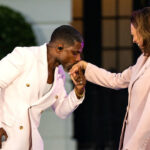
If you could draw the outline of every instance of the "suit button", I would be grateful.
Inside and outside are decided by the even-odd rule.
[[[56,94],[55,99],[58,99],[58,95],[57,96]]]
[[[41,112],[42,115],[43,111],[43,109]]]
[[[19,129],[22,130],[23,128],[23,126],[19,126]]]
[[[26,83],[26,87],[30,87],[30,84],[28,83]]]

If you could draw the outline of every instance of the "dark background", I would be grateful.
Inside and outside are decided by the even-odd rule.
[[[117,91],[101,87],[88,82],[86,88],[86,95],[84,103],[75,111],[74,116],[74,138],[76,138],[78,142],[78,150],[117,150],[118,148],[119,141],[121,130],[122,124],[124,117],[127,105],[128,95],[127,89]],[[83,3],[83,33],[85,41],[84,56],[85,60],[94,64],[101,67],[101,54],[100,50],[102,49],[101,38],[101,20],[103,19],[101,16],[101,7],[100,0],[94,0],[91,5],[91,0],[84,0]],[[146,6],[150,6],[150,0],[133,0],[133,10],[138,10],[136,9],[142,8]],[[135,63],[137,58],[140,54],[140,51],[136,45],[133,45],[133,51],[134,49],[133,58],[133,63]],[[120,72],[117,68],[114,70],[109,70],[111,71]],[[119,51],[119,47],[117,46],[114,48]],[[115,19],[119,19],[119,16],[115,18]],[[115,37],[118,38],[120,37]]]

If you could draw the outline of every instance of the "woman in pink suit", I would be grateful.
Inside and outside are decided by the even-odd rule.
[[[150,38],[150,7],[147,7],[140,10],[133,12],[131,18],[131,33],[133,37],[133,43],[137,44],[141,50],[142,54],[138,59],[136,64],[128,68],[121,73],[112,73],[105,70],[85,61],[81,61],[72,68],[70,72],[73,75],[80,68],[85,70],[85,76],[87,80],[96,84],[109,88],[115,89],[128,88],[128,93],[129,93],[127,110],[125,116],[123,124],[122,131],[120,139],[119,150],[150,150],[150,93]]]

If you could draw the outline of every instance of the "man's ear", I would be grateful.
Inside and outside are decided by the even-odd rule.
[[[60,51],[62,51],[64,47],[64,45],[62,44],[58,44],[57,46],[57,50]]]

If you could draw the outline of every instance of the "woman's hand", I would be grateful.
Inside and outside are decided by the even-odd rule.
[[[88,63],[87,62],[82,60],[83,61],[80,61],[71,68],[69,72],[71,75],[77,72],[79,72],[79,70],[84,70],[85,71]]]

